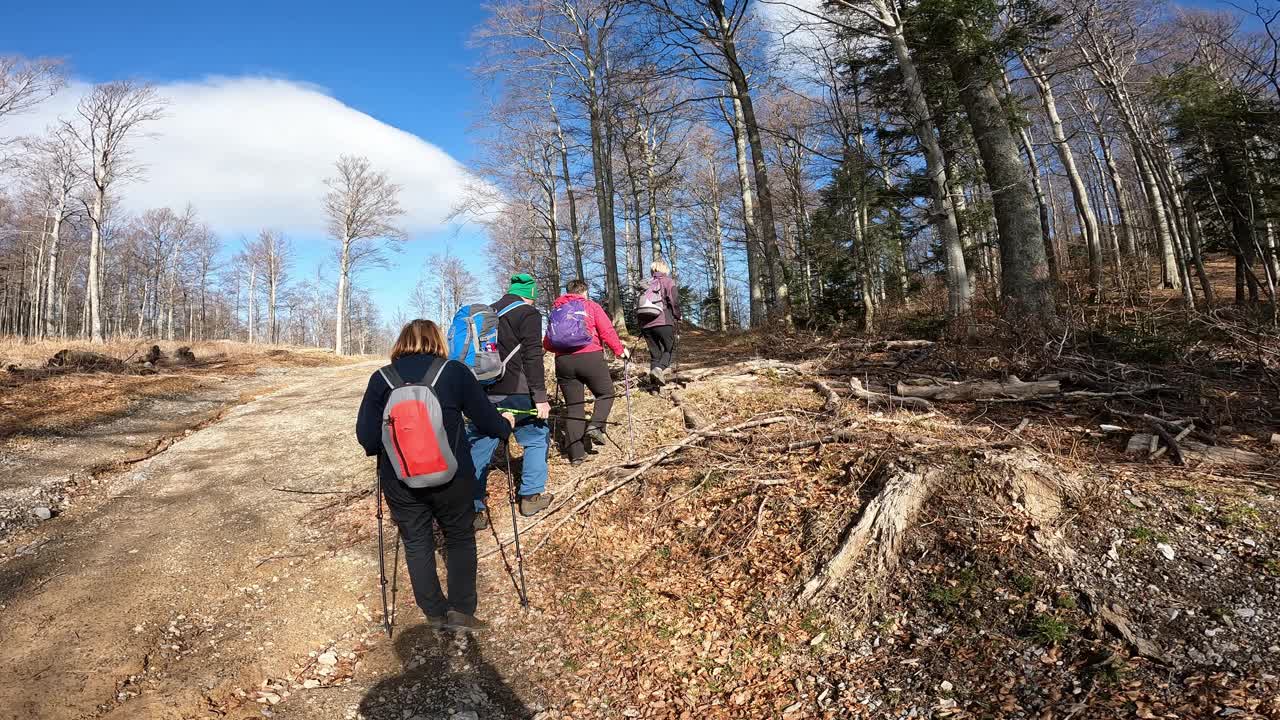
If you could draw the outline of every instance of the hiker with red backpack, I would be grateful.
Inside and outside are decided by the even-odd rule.
[[[487,317],[496,316],[493,337],[484,342],[495,345],[494,354],[501,362],[493,377],[480,377],[491,404],[500,409],[515,410],[518,417],[513,434],[522,449],[520,482],[517,494],[520,515],[531,517],[545,510],[554,498],[545,490],[548,474],[547,461],[550,433],[548,422],[550,407],[545,382],[544,353],[542,345],[542,316],[533,304],[537,294],[536,280],[528,273],[512,275],[508,293],[491,306],[482,306]],[[474,502],[474,524],[477,531],[489,527],[486,506],[488,469],[500,440],[478,431],[472,437],[472,459],[478,472]],[[488,334],[483,329],[478,333],[461,319],[476,305],[462,307],[450,329],[450,356],[456,358],[483,355],[455,345],[455,338],[476,338],[477,334]],[[477,371],[482,362],[472,368]]]
[[[477,475],[472,459],[472,437],[486,437],[496,444],[512,434],[513,415],[500,415],[467,365],[448,360],[444,337],[435,322],[419,319],[404,326],[391,353],[391,363],[371,375],[360,407],[356,427],[357,439],[368,455],[377,456],[379,537],[381,550],[381,508],[384,495],[405,547],[406,560],[417,603],[433,627],[474,631],[484,624],[475,618],[477,557],[472,504]],[[442,592],[436,568],[433,523],[439,525],[444,535],[448,585],[448,597]],[[384,621],[390,633],[392,613],[385,606],[385,567],[382,567],[384,590]]]
[[[671,366],[676,340],[676,328],[681,318],[677,288],[669,275],[670,269],[667,263],[658,257],[651,264],[652,275],[636,304],[636,317],[650,354],[649,378],[656,387],[665,383],[665,372]]]
[[[613,382],[602,350],[606,345],[619,359],[630,360],[630,350],[623,345],[608,315],[600,305],[587,297],[587,285],[584,280],[576,279],[568,283],[565,294],[555,300],[548,318],[547,332],[542,345],[546,350],[555,353],[556,377],[567,407],[567,417],[565,425],[565,445],[572,466],[584,463],[586,454],[595,452],[593,445],[604,445],[606,441],[604,432],[613,403]],[[594,400],[590,424],[585,423],[585,387],[590,389]]]

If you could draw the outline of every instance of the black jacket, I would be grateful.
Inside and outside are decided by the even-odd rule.
[[[530,394],[535,402],[547,402],[542,334],[542,316],[534,306],[523,302],[521,297],[508,293],[491,306],[498,312],[516,302],[521,302],[520,306],[515,308],[500,318],[498,333],[499,349],[504,357],[518,345],[520,349],[511,359],[502,378],[486,388],[489,395],[511,395]]]
[[[476,472],[471,456],[471,449],[465,430],[464,414],[482,435],[504,439],[512,432],[510,426],[489,401],[483,388],[466,366],[454,361],[449,361],[434,387],[443,411],[443,426],[457,462],[456,479],[475,480]],[[382,418],[391,389],[381,374],[375,371],[370,377],[359,411],[356,426],[357,439],[368,456],[379,455],[379,475],[384,482],[396,479],[392,465],[382,453]],[[436,356],[418,354],[398,358],[391,363],[406,383],[422,382]]]

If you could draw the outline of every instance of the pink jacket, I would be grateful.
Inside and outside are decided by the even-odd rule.
[[[570,354],[578,354],[603,351],[602,341],[616,355],[621,355],[624,349],[619,337],[605,310],[597,303],[582,295],[574,294],[565,294],[554,300],[553,309],[573,300],[583,300],[591,320],[591,325],[590,329],[593,339],[591,343],[570,353],[557,351],[549,345],[548,338],[544,336],[543,346],[545,350],[559,355]]]

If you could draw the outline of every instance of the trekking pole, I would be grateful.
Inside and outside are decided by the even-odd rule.
[[[383,519],[383,499],[380,478],[375,477],[376,514],[378,530],[377,534],[379,566],[380,587],[383,610],[383,623],[389,639],[393,636],[393,623],[390,613],[387,596],[387,579],[385,571],[385,553]]]
[[[509,503],[510,507],[513,527],[513,539],[519,583],[518,590],[521,606],[525,608],[529,606],[523,568],[523,557],[519,537],[519,530],[516,510],[518,489],[518,483],[511,470],[510,453],[510,441],[508,437],[504,450],[507,474],[510,481]]]
[[[630,462],[633,456],[634,438],[634,428],[632,416],[630,385],[630,359],[629,357],[624,360],[624,383],[628,421],[628,442],[627,458]]]

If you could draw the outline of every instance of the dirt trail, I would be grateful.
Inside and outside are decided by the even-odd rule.
[[[372,588],[367,572],[370,548],[346,549],[343,537],[325,536],[303,519],[318,506],[339,496],[284,493],[273,489],[286,486],[325,492],[346,492],[372,471],[351,438],[354,412],[372,363],[338,368],[297,370],[282,378],[288,387],[231,410],[214,424],[178,440],[165,451],[104,479],[108,499],[94,508],[42,524],[43,540],[0,564],[0,716],[4,720],[66,719],[105,716],[116,718],[207,717],[207,708],[234,706],[236,688],[257,689],[264,677],[283,677],[309,652],[372,620],[359,602]],[[103,432],[129,432],[109,424]]]

